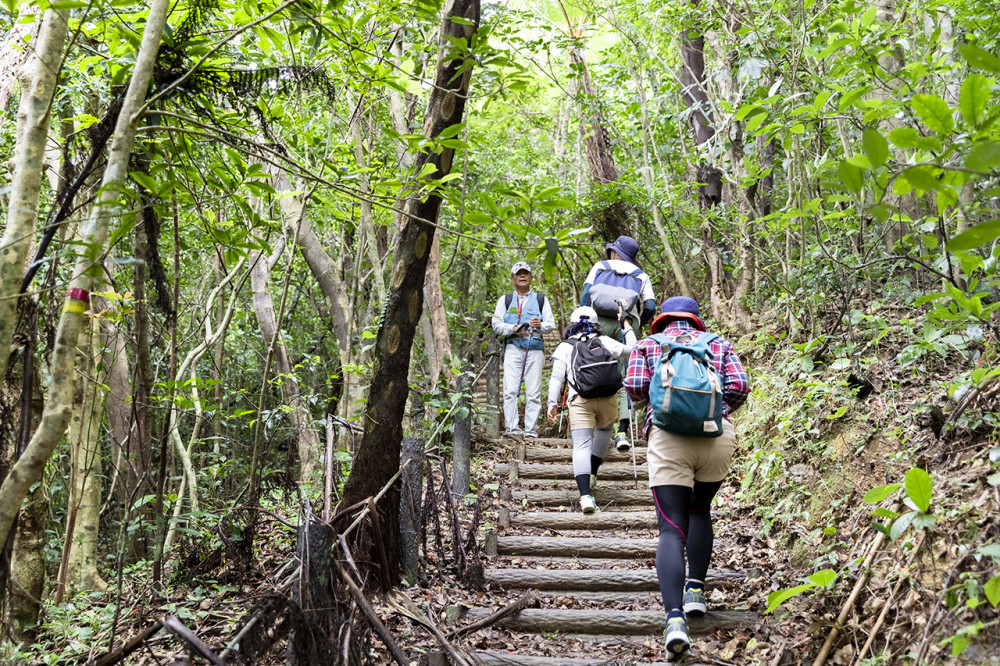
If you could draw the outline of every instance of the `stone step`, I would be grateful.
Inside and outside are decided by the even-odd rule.
[[[511,513],[510,518],[511,528],[529,527],[533,528],[557,530],[574,530],[578,529],[605,530],[628,528],[657,529],[658,523],[654,508],[643,511],[604,511],[588,515],[578,512],[545,512]]]
[[[530,490],[510,491],[510,498],[515,503],[520,505],[525,499],[528,504],[542,506],[571,506],[575,508],[579,506],[579,491],[575,490]],[[595,490],[594,495],[599,507],[604,511],[607,507],[630,506],[653,506],[653,498],[650,489],[603,489],[599,487]]]
[[[521,462],[516,465],[518,478],[523,479],[550,479],[565,480],[568,484],[572,484],[574,477],[572,464],[534,463]],[[640,482],[648,481],[648,473],[646,465],[637,465],[634,471],[631,464],[607,464],[601,466],[598,473],[598,481],[606,480],[633,480],[637,477]],[[511,468],[511,464],[505,463],[497,463],[494,467],[496,473],[505,476],[509,475]]]
[[[541,591],[552,591],[569,596],[574,596],[569,592],[559,592],[563,590],[573,590],[597,592],[660,591],[656,571],[652,568],[627,570],[601,569],[585,569],[575,570],[534,568],[532,569],[495,569],[486,571],[486,579],[490,584],[507,589],[533,589]],[[744,576],[741,572],[730,570],[713,570],[709,569],[707,579],[708,587],[716,586],[725,582],[741,580]]]
[[[517,487],[521,489],[556,489],[560,488],[575,487],[575,483],[570,479],[519,479],[515,482]],[[602,489],[640,489],[648,487],[647,481],[641,478],[635,481],[631,476],[627,480],[601,479],[596,490],[595,495]]]
[[[658,539],[631,539],[596,537],[579,537],[575,538],[555,537],[499,536],[497,540],[497,551],[499,555],[540,556],[622,558],[636,558],[655,557]]]
[[[644,611],[554,609],[527,609],[502,620],[497,624],[512,631],[539,633],[560,633],[661,636],[664,630],[665,618],[663,609]],[[711,611],[702,617],[688,619],[689,632],[693,635],[706,635],[717,629],[730,630],[738,628],[749,628],[760,622],[760,615],[747,611]],[[470,621],[477,621],[488,617],[493,611],[485,608],[470,608],[464,615]]]
[[[537,463],[568,463],[572,461],[572,447],[566,448],[525,448],[525,461]],[[632,451],[621,453],[611,447],[607,453],[605,462],[627,462],[631,465],[632,457]],[[635,458],[638,465],[646,461],[646,447],[635,447]]]

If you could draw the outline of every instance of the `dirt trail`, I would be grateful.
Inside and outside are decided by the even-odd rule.
[[[594,494],[602,511],[590,516],[581,514],[571,468],[572,440],[547,438],[517,440],[512,461],[495,466],[501,481],[498,529],[487,538],[486,578],[492,590],[536,590],[541,600],[539,608],[527,609],[498,623],[516,635],[503,643],[507,650],[485,649],[477,653],[487,664],[510,666],[596,666],[600,664],[659,664],[664,657],[662,640],[664,619],[653,562],[658,532],[646,482],[645,448],[639,446],[634,453],[638,481],[634,481],[632,455],[611,451],[600,471]],[[757,613],[716,609],[688,624],[693,638],[711,633],[718,635],[761,622]],[[744,577],[742,572],[709,570],[709,587],[731,587]],[[502,604],[491,607],[467,609],[465,616],[469,621],[485,618]],[[492,648],[498,641],[482,642]]]

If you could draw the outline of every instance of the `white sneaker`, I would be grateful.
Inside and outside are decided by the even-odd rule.
[[[584,495],[580,497],[580,504],[583,514],[590,514],[599,511],[595,498],[591,495]]]
[[[537,438],[539,434],[535,431],[526,431],[522,433],[523,436],[529,438]]]
[[[513,429],[505,431],[504,435],[507,437],[514,437],[523,435],[522,431],[517,429]]]
[[[622,453],[630,451],[631,445],[627,436],[623,433],[619,433],[615,439],[615,447],[617,451]]]

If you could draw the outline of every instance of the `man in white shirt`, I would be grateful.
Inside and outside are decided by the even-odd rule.
[[[542,294],[530,290],[532,276],[530,266],[524,262],[517,262],[511,269],[511,281],[515,291],[502,295],[498,300],[492,320],[492,327],[495,333],[505,339],[503,355],[504,368],[503,391],[505,430],[508,435],[537,436],[536,424],[541,408],[541,388],[542,370],[545,359],[543,334],[556,328],[550,305]],[[523,382],[526,399],[523,429],[519,425],[518,400]]]

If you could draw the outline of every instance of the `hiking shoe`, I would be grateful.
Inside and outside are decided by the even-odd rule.
[[[665,642],[668,660],[675,660],[680,658],[690,647],[690,640],[685,619],[681,616],[675,616],[667,619],[665,633]]]
[[[685,589],[683,596],[683,610],[685,615],[694,616],[703,616],[707,610],[707,602],[704,587],[690,587]]]
[[[595,498],[591,495],[584,495],[580,497],[580,504],[583,514],[590,514],[599,511]]]
[[[591,474],[590,477],[590,487],[592,491],[593,489],[597,487],[598,481],[596,474]]]
[[[522,433],[522,435],[527,438],[537,438],[539,434],[535,431],[526,431]]]
[[[518,429],[513,429],[505,431],[504,435],[507,437],[514,437],[523,435],[522,431]]]
[[[622,433],[618,433],[615,438],[615,447],[618,452],[624,453],[629,451],[631,447],[629,440],[626,434]]]

